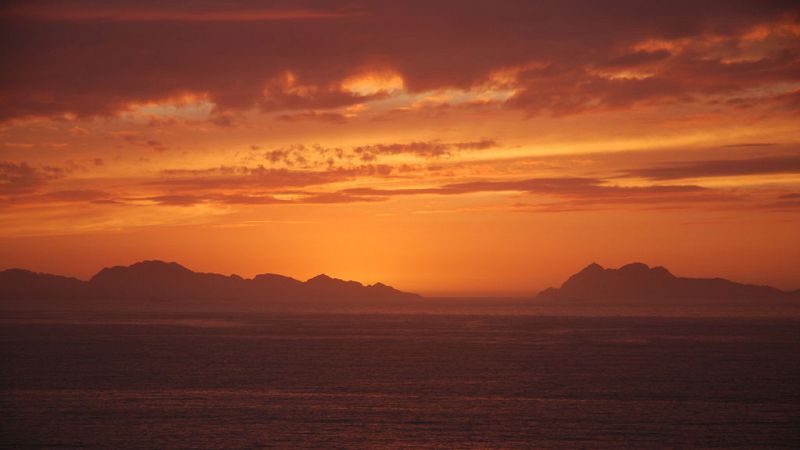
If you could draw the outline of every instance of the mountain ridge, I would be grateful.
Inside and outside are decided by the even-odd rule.
[[[750,304],[754,302],[800,300],[800,291],[784,291],[770,286],[739,283],[722,278],[700,278],[678,277],[662,266],[651,267],[643,263],[635,262],[616,268],[605,268],[596,263],[592,263],[570,277],[558,288],[548,288],[540,292],[535,298],[537,300],[564,303],[578,303],[598,305],[709,305]]]
[[[110,306],[118,306],[122,301],[133,305],[154,303],[188,307],[197,306],[212,307],[231,306],[267,306],[279,304],[301,304],[313,301],[321,305],[352,304],[383,304],[419,298],[417,294],[400,291],[380,283],[365,285],[355,281],[347,281],[321,274],[304,281],[277,274],[259,274],[252,278],[214,273],[195,272],[177,263],[154,260],[145,260],[126,266],[121,265],[103,268],[87,280],[35,272],[24,269],[11,269],[0,271],[0,301],[26,303],[49,301],[62,304],[81,303]]]
[[[274,273],[258,274],[251,278],[213,273],[195,272],[175,262],[145,260],[126,266],[119,265],[103,268],[87,280],[36,272],[24,269],[9,269],[0,271],[0,307],[18,306],[20,310],[30,306],[80,307],[84,306],[133,308],[172,307],[182,310],[255,309],[263,307],[294,305],[332,307],[354,305],[386,306],[421,299],[420,295],[401,291],[379,282],[369,285],[319,274],[304,281]],[[592,263],[571,276],[558,288],[546,288],[535,297],[534,304],[585,304],[599,306],[774,305],[783,302],[800,301],[800,290],[786,291],[768,286],[737,283],[723,278],[688,278],[676,276],[662,266],[653,267],[637,262],[614,269]]]

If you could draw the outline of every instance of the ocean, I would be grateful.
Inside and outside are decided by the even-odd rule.
[[[397,312],[198,314],[39,314],[5,313],[0,320],[0,445],[5,448],[519,448],[800,448],[800,317],[759,317],[694,315],[602,314],[478,309],[448,312],[446,308],[430,312]]]

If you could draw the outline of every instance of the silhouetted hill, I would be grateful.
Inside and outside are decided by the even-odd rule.
[[[247,280],[237,275],[226,276],[219,274],[194,272],[179,264],[159,261],[142,261],[129,266],[117,266],[103,269],[87,281],[53,275],[34,273],[26,270],[12,269],[0,272],[0,300],[4,307],[16,307],[56,305],[63,306],[121,307],[126,309],[171,308],[182,309],[186,308],[219,309],[243,307],[248,309],[266,306],[299,304],[327,306],[357,303],[377,305],[418,298],[416,294],[403,292],[379,283],[367,286],[354,281],[346,281],[321,275],[304,282],[280,275],[263,274]]]
[[[559,288],[549,288],[537,295],[536,300],[555,301],[563,303],[581,303],[597,305],[703,305],[754,304],[766,302],[800,300],[800,296],[797,291],[787,292],[772,287],[742,284],[719,278],[708,279],[676,277],[663,267],[650,267],[641,263],[632,263],[617,269],[606,269],[597,264],[593,263],[573,275]]]
[[[23,302],[27,300],[78,298],[87,296],[87,284],[79,279],[47,274],[37,273],[22,269],[10,269],[0,272],[0,298],[4,301],[12,299]]]
[[[103,269],[90,279],[89,284],[93,296],[97,298],[138,300],[145,301],[176,301],[181,300],[197,302],[206,302],[216,300],[247,299],[247,282],[239,276],[226,276],[218,274],[194,272],[176,263],[168,263],[160,261],[142,261],[129,266],[117,266]]]

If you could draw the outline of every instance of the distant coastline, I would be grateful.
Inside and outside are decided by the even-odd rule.
[[[263,274],[247,279],[237,276],[195,272],[177,263],[151,260],[130,265],[104,268],[87,281],[57,275],[37,273],[22,269],[11,269],[0,272],[0,306],[4,309],[120,309],[130,311],[168,310],[191,311],[258,310],[265,307],[302,307],[401,306],[425,303],[429,306],[502,304],[508,306],[577,306],[600,307],[739,306],[760,308],[787,305],[800,305],[800,291],[782,291],[773,287],[742,284],[720,278],[706,279],[677,277],[663,267],[650,267],[641,263],[632,263],[616,269],[609,269],[593,263],[567,279],[559,288],[549,288],[532,297],[509,299],[499,302],[478,298],[462,299],[428,298],[379,283],[365,285],[355,281],[346,281],[322,274],[305,281],[277,274]]]

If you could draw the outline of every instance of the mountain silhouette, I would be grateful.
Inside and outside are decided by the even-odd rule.
[[[86,283],[78,279],[54,275],[37,273],[22,269],[11,269],[0,272],[0,299],[6,301],[18,301],[30,299],[45,299],[78,298],[85,297],[88,292]]]
[[[117,266],[103,269],[87,281],[18,269],[11,269],[0,272],[0,301],[5,307],[66,306],[102,306],[110,308],[197,308],[211,309],[296,304],[316,305],[371,304],[377,305],[419,298],[417,294],[402,292],[381,283],[366,286],[354,281],[345,281],[321,274],[304,282],[285,276],[273,274],[261,274],[249,280],[236,275],[227,276],[214,273],[198,273],[174,262],[142,261],[129,266]]]
[[[714,305],[741,304],[762,304],[766,302],[800,300],[800,291],[787,292],[768,286],[742,284],[720,278],[705,279],[677,277],[663,267],[650,267],[642,263],[632,263],[616,269],[604,268],[596,263],[592,263],[579,272],[573,275],[558,288],[548,288],[537,295],[536,300],[601,305]]]
[[[195,272],[177,263],[151,260],[130,265],[104,268],[87,281],[61,276],[16,269],[0,270],[0,309],[45,309],[170,310],[251,310],[275,306],[334,307],[356,305],[395,305],[422,298],[416,294],[403,292],[381,283],[366,285],[353,281],[347,281],[320,274],[304,282],[277,274],[260,274],[249,280],[239,276]],[[617,269],[607,269],[593,263],[571,277],[558,288],[549,288],[539,293],[535,300],[561,304],[674,306],[681,305],[771,305],[800,299],[800,290],[787,292],[772,287],[742,284],[719,278],[706,279],[676,277],[663,267],[650,267],[641,263],[632,263]]]

